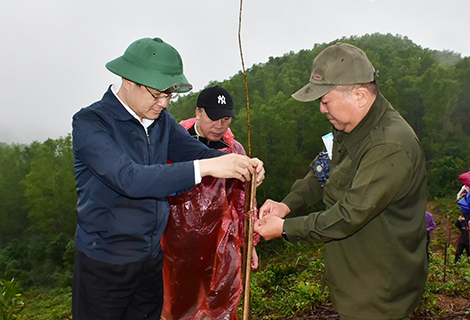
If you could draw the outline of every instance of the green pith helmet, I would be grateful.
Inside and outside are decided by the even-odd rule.
[[[141,85],[156,89],[162,92],[176,92],[181,93],[190,91],[192,86],[183,74],[183,65],[182,60],[177,50],[159,38],[149,39],[151,38],[144,38],[135,41],[128,47],[123,55],[107,63],[106,68],[117,75]]]

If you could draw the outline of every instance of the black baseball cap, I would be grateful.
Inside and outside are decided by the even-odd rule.
[[[197,108],[204,108],[209,118],[213,121],[217,120],[224,117],[231,117],[236,119],[235,115],[233,111],[233,100],[231,96],[227,90],[218,86],[206,88],[200,92],[197,101]]]

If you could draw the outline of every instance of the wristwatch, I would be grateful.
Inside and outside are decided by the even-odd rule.
[[[289,241],[286,234],[285,227],[285,221],[283,224],[282,238],[283,236],[284,240]]]

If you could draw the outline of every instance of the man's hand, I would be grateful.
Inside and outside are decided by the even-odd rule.
[[[259,186],[261,184],[265,177],[265,171],[263,162],[257,158],[251,158],[250,161],[252,164],[255,169],[256,167],[257,179],[257,186]]]
[[[251,269],[253,270],[257,269],[259,265],[259,260],[256,249],[254,246],[252,250],[252,254]]]
[[[290,208],[285,204],[281,202],[277,202],[270,199],[269,199],[265,201],[265,202],[259,210],[259,218],[261,219],[266,218],[270,216],[274,216],[282,218],[285,218],[290,212]]]
[[[254,225],[254,231],[262,236],[266,240],[271,240],[282,237],[282,235],[284,220],[277,216],[269,216],[269,217],[256,221]]]
[[[250,182],[252,174],[256,171],[258,175],[257,180],[258,186],[263,181],[265,170],[264,172],[263,162],[256,158],[251,159],[247,156],[236,154],[229,154],[218,157],[199,160],[200,169],[202,177],[206,176],[210,176],[218,178],[235,178],[244,182],[249,180]]]

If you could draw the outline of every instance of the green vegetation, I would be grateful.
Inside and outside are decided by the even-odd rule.
[[[298,243],[292,244],[279,239],[271,242],[261,241],[257,248],[261,262],[260,270],[252,273],[251,295],[252,319],[272,319],[290,317],[310,311],[316,305],[330,305],[328,287],[323,291],[321,282],[323,271],[323,245],[319,244]],[[470,296],[470,259],[463,256],[455,267],[450,262],[446,268],[444,262],[444,248],[445,240],[441,231],[432,242],[431,248],[436,251],[431,251],[428,281],[421,305],[416,310],[415,315],[425,310],[428,315],[435,317],[443,316],[447,310],[438,305],[438,298],[443,295],[457,298]],[[61,289],[35,290],[23,295],[28,304],[21,314],[21,319],[33,319],[37,320],[56,319],[70,319],[71,297],[70,287]],[[448,260],[453,261],[454,251],[451,245],[448,252]],[[444,282],[444,272],[446,277]]]
[[[20,294],[17,282],[13,279],[9,281],[4,279],[0,279],[0,320],[5,320],[16,319],[18,315],[24,307],[24,303]]]
[[[270,243],[262,241],[257,247],[262,261],[260,271],[256,271],[252,274],[251,295],[252,315],[254,319],[273,319],[284,317],[298,316],[313,309],[314,306],[322,304],[330,305],[328,287],[321,291],[321,282],[323,271],[323,246],[304,243],[292,244],[279,239]],[[444,315],[448,310],[442,308],[437,304],[440,295],[455,297],[470,297],[470,259],[463,256],[457,265],[452,265],[454,256],[453,246],[449,248],[448,257],[452,262],[445,268],[444,261],[444,250],[441,251],[439,242],[445,244],[445,240],[439,236],[432,241],[432,246],[438,250],[431,253],[430,259],[428,280],[422,302],[415,311],[416,315],[426,310],[427,314],[436,317]],[[444,282],[444,272],[447,274]]]
[[[323,245],[319,244],[315,245],[303,243],[291,244],[280,239],[269,243],[263,241],[257,246],[261,259],[267,259],[267,263],[262,265],[261,270],[252,274],[251,297],[252,316],[256,319],[271,319],[277,317],[285,317],[311,310],[314,306],[323,303],[328,297],[328,290],[322,290],[323,258]]]
[[[22,292],[26,305],[20,315],[25,319],[67,319],[70,315],[70,290],[74,253],[73,240],[77,216],[72,144],[70,135],[59,139],[34,142],[27,146],[0,144],[0,277],[17,283],[17,292]],[[338,39],[362,47],[379,71],[378,86],[384,95],[413,127],[422,142],[427,161],[429,199],[435,202],[440,210],[454,219],[459,211],[455,203],[455,195],[460,188],[457,176],[470,168],[470,59],[448,51],[436,51],[420,47],[406,37],[376,34]],[[318,102],[300,103],[289,96],[308,82],[313,58],[329,44],[314,44],[313,49],[287,53],[281,57],[270,57],[266,63],[254,65],[246,71],[250,98],[251,139],[252,155],[264,160],[267,176],[257,192],[258,204],[269,198],[280,200],[287,194],[292,183],[306,174],[309,164],[322,148],[321,136],[330,131],[330,124],[325,116],[320,113]],[[286,244],[282,242],[260,244],[263,268],[253,275],[252,301],[254,316],[261,318],[288,316],[308,310],[318,303],[327,303],[328,291],[321,291],[322,246]],[[432,256],[429,287],[426,292],[423,307],[435,311],[435,294],[469,295],[464,286],[468,281],[468,271],[464,271],[467,261],[446,271],[449,278],[443,285],[440,253]],[[227,80],[208,84],[223,86],[233,95],[237,117],[231,127],[237,139],[247,148],[246,104],[243,76],[241,71]],[[197,92],[181,97],[170,105],[169,111],[179,120],[194,116],[197,96]],[[445,245],[445,231],[437,229],[434,244],[440,251]]]
[[[36,289],[24,294],[24,297],[27,302],[27,305],[21,314],[21,320],[59,320],[72,319],[71,312],[71,287],[63,287],[65,288],[51,289]]]

